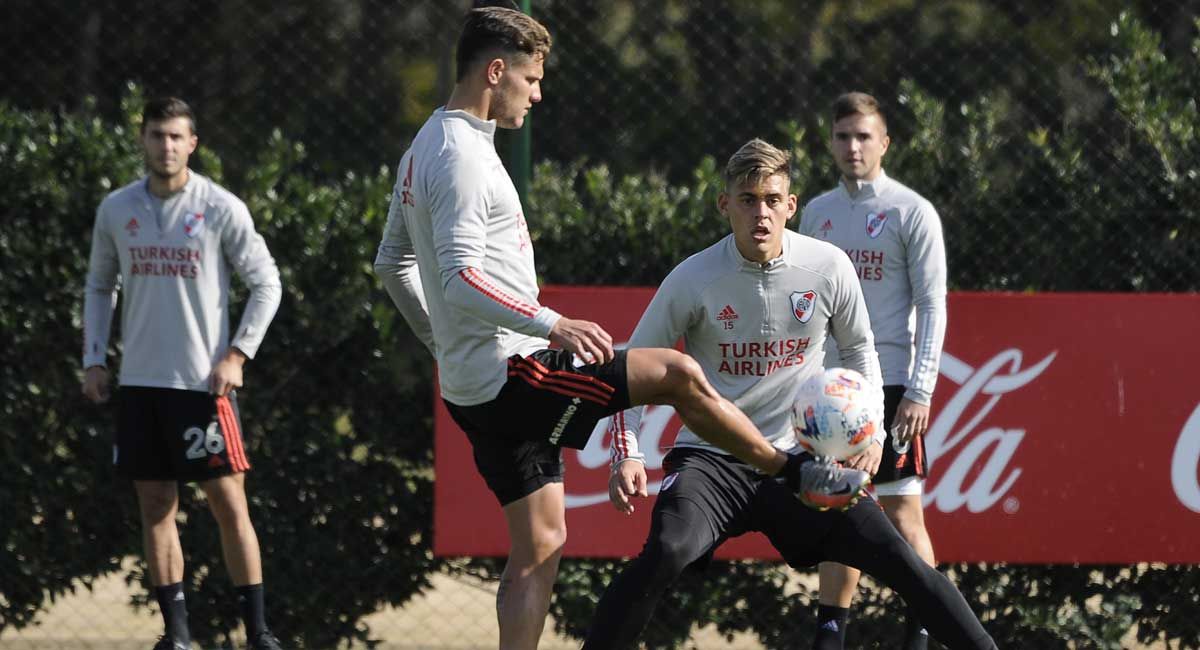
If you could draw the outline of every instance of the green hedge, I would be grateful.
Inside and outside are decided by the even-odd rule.
[[[292,642],[317,649],[371,636],[361,618],[385,604],[402,604],[428,587],[431,574],[452,569],[431,555],[432,461],[430,361],[375,282],[370,269],[393,181],[390,169],[320,182],[311,180],[303,148],[275,134],[264,143],[258,162],[242,177],[225,179],[217,156],[201,148],[198,167],[234,189],[247,202],[283,272],[284,301],[258,358],[248,366],[242,408],[255,470],[248,481],[252,515],[262,539],[271,621]],[[1199,63],[1167,61],[1152,34],[1125,18],[1113,26],[1112,51],[1091,62],[1090,74],[1104,86],[1115,111],[1102,125],[1065,121],[1030,133],[1013,131],[1013,110],[1004,97],[982,96],[954,107],[906,82],[900,119],[915,124],[910,137],[893,145],[888,168],[935,201],[945,220],[953,282],[958,289],[1195,290],[1200,287],[1196,92]],[[0,301],[0,458],[6,459],[0,493],[0,627],[22,627],[75,583],[118,571],[121,558],[141,553],[138,521],[129,486],[113,478],[110,463],[111,409],[87,405],[79,394],[80,303],[94,209],[105,193],[140,175],[135,91],[128,96],[125,123],[103,123],[89,109],[76,114],[29,113],[0,104]],[[673,185],[653,173],[615,178],[603,164],[538,165],[528,201],[542,280],[555,283],[655,285],[676,262],[727,232],[712,206],[719,187],[718,164],[705,158],[686,185]],[[948,569],[1002,647],[1120,647],[1119,639],[1136,622],[1142,636],[1200,648],[1200,574],[1191,567],[957,565]],[[677,647],[693,622],[714,622],[723,632],[752,631],[770,648],[802,646],[815,627],[808,593],[786,591],[787,573],[775,565],[725,561],[701,577],[689,576],[666,600],[645,639],[651,648]],[[220,558],[217,532],[198,494],[188,494],[183,507],[190,600],[196,637],[205,645],[226,642],[237,609]],[[604,561],[564,561],[553,609],[562,631],[579,636],[617,565]],[[771,138],[795,148],[795,191],[806,198],[832,183],[820,119],[784,123]],[[897,602],[871,592],[855,612],[854,645],[880,643],[897,625]],[[494,577],[499,562],[479,559],[467,568]],[[1112,145],[1099,151],[1082,145],[1102,132]],[[1115,157],[1120,175],[1102,173]],[[146,585],[139,569],[127,579]]]

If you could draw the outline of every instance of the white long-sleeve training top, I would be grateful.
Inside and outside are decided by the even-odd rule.
[[[872,182],[860,182],[858,191],[852,195],[844,184],[811,200],[802,210],[799,232],[835,244],[848,254],[861,281],[886,385],[906,385],[905,397],[929,406],[936,384],[946,327],[947,263],[940,218],[931,203],[907,187],[882,173]],[[830,364],[837,364],[836,350],[831,348]]]
[[[496,125],[463,111],[438,109],[424,124],[400,162],[386,226],[374,266],[405,319],[436,356],[441,395],[452,404],[468,406],[491,401],[507,380],[507,357],[516,354],[525,355],[548,346],[548,334],[561,315],[539,304],[533,249],[516,189],[496,152],[493,139]]]
[[[253,358],[280,303],[282,291],[278,269],[262,237],[256,231],[245,203],[205,176],[190,171],[185,188],[163,200],[150,195],[146,177],[108,194],[97,210],[85,289],[83,367],[105,364],[118,287],[123,293],[121,318],[123,347],[119,385],[206,391],[212,368],[232,345]],[[228,297],[232,269],[250,289],[248,302],[232,341],[229,335]]]
[[[787,450],[796,445],[790,422],[790,410],[796,390],[805,379],[823,370],[823,350],[827,336],[835,338],[845,351],[845,367],[856,369],[878,386],[880,370],[862,293],[853,266],[837,247],[785,230],[782,255],[766,264],[747,261],[738,251],[732,234],[682,262],[663,281],[632,335],[628,347],[673,347],[682,336],[685,352],[695,359],[716,391],[739,407],[777,448]],[[642,407],[635,407],[613,417],[613,466],[627,458],[640,458],[637,443]],[[684,426],[675,441],[675,447],[703,447],[723,453]]]

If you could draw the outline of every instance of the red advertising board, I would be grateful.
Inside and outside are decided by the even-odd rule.
[[[927,449],[932,468],[924,496],[927,522],[940,561],[1040,563],[1200,562],[1200,381],[1195,376],[1200,359],[1200,295],[953,293],[948,300],[949,324]],[[500,507],[474,469],[469,444],[439,401],[436,410],[434,551],[440,555],[505,555],[509,544]],[[643,501],[631,517],[618,513],[607,501],[609,441],[600,423],[587,449],[565,450],[568,540],[567,556],[618,557],[636,555],[645,539],[653,496]],[[547,287],[540,300],[569,316],[599,321],[619,342],[628,337],[654,289],[587,287]],[[648,414],[640,441],[654,488],[662,479],[661,458],[680,425],[669,407]],[[778,558],[764,538],[754,533],[726,543],[717,553],[722,558]]]

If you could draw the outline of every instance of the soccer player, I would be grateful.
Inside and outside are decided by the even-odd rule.
[[[791,451],[797,444],[791,429],[790,409],[797,388],[805,379],[823,372],[822,349],[830,334],[842,349],[845,364],[878,383],[880,372],[863,297],[851,261],[838,248],[788,230],[785,225],[797,209],[797,197],[789,192],[789,162],[786,153],[758,139],[746,143],[728,161],[718,205],[733,233],[682,262],[664,280],[631,337],[630,348],[671,345],[681,338],[714,387],[743,410],[775,448]],[[666,475],[653,510],[649,535],[641,552],[605,590],[583,647],[588,650],[633,647],[662,595],[687,566],[704,565],[721,542],[751,531],[761,531],[792,567],[804,567],[829,559],[857,566],[899,592],[922,613],[935,637],[952,648],[992,648],[996,647],[953,584],[919,558],[869,497],[844,510],[809,508],[792,498],[787,486],[697,437],[686,423],[664,461]],[[633,512],[632,496],[647,496],[645,468],[636,444],[641,409],[631,409],[614,418],[610,501],[620,512]],[[868,449],[848,462],[873,471],[882,454],[880,434]]]
[[[945,250],[939,216],[928,200],[885,174],[881,163],[890,143],[885,115],[875,97],[854,91],[838,97],[833,106],[832,152],[842,177],[838,187],[811,200],[801,213],[799,232],[843,248],[853,262],[863,290],[883,374],[885,398],[885,429],[889,432],[880,469],[874,480],[877,498],[892,522],[925,562],[935,567],[935,555],[923,518],[922,493],[927,470],[924,441],[946,327],[946,269]],[[846,619],[859,574],[854,568],[828,563],[820,566],[820,633],[813,646],[818,650],[837,650],[843,647]],[[904,650],[921,650],[927,647],[927,634],[910,602],[906,617]],[[827,363],[837,365],[833,348]]]
[[[244,474],[250,467],[243,440],[235,391],[243,385],[243,363],[255,354],[282,298],[279,272],[243,201],[187,166],[198,142],[192,108],[178,98],[152,100],[145,105],[140,137],[149,174],[109,194],[97,209],[84,302],[83,394],[98,404],[110,398],[106,356],[119,281],[124,294],[121,318],[123,349],[119,380],[114,461],[118,474],[133,480],[139,506],[147,564],[166,629],[154,650],[181,650],[191,647],[183,587],[183,556],[175,519],[178,507],[178,481],[198,481],[218,524],[225,562],[236,589],[250,649],[279,649],[279,644],[266,625],[259,543],[247,509]],[[231,342],[227,315],[231,269],[250,289],[249,301]]]
[[[471,440],[476,467],[504,510],[511,546],[496,598],[501,649],[535,648],[542,631],[566,533],[561,447],[583,448],[599,419],[640,403],[672,404],[695,433],[769,475],[782,474],[800,498],[839,505],[850,502],[870,478],[868,474],[783,454],[766,440],[743,413],[715,392],[693,360],[673,349],[614,350],[611,336],[595,323],[565,317],[539,303],[532,245],[518,195],[493,146],[495,128],[520,128],[530,107],[542,99],[540,84],[552,39],[543,25],[516,10],[488,6],[468,12],[458,43],[456,84],[445,107],[435,110],[401,159],[385,232],[374,266],[402,315],[436,357],[441,394],[449,412]]]

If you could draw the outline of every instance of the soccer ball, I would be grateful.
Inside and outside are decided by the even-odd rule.
[[[801,384],[792,407],[791,416],[794,434],[802,448],[816,456],[829,457],[842,462],[866,450],[882,426],[882,391],[857,371],[843,368],[830,368],[810,378]]]

